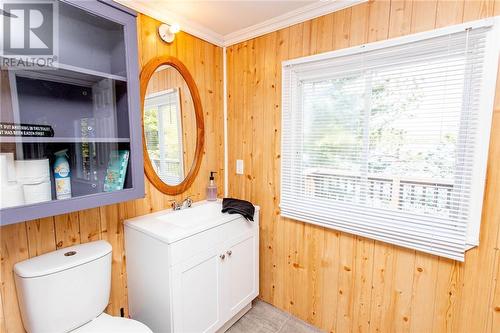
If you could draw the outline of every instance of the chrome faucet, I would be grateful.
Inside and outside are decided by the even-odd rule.
[[[179,210],[191,207],[193,202],[193,200],[189,197],[188,197],[181,202],[177,202],[174,200],[171,201],[171,204],[172,210],[176,211]]]
[[[172,210],[176,211],[181,209],[182,208],[180,203],[177,203],[175,200],[171,200],[171,204]]]
[[[192,205],[193,201],[190,197],[186,197],[188,198],[184,199],[181,205],[181,209],[190,208]]]

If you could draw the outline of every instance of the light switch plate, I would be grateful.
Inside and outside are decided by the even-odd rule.
[[[243,160],[237,160],[236,163],[236,174],[243,175],[244,173],[244,164]]]

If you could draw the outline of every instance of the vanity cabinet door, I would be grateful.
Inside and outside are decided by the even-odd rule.
[[[221,254],[224,252],[219,248],[214,248],[185,262],[180,263],[173,267],[173,320],[175,332],[213,332],[222,325],[225,316],[221,313],[222,305],[222,270],[223,268]]]
[[[227,318],[231,318],[255,298],[258,294],[258,238],[257,233],[250,233],[233,240],[226,246],[226,259],[224,265],[224,286],[225,302]]]

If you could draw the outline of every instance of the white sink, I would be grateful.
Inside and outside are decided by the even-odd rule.
[[[221,212],[222,206],[221,201],[212,202],[206,201],[196,202],[191,208],[174,211],[170,209],[130,219],[124,222],[127,226],[147,234],[169,244],[183,239],[189,235],[203,231],[234,220],[242,217],[238,214],[227,214]],[[256,207],[257,212],[260,207]]]
[[[191,228],[203,225],[216,218],[220,218],[222,214],[221,211],[222,207],[219,202],[203,202],[205,203],[194,205],[191,207],[176,211],[170,210],[162,212],[163,213],[156,217],[157,219],[177,226],[183,228]]]

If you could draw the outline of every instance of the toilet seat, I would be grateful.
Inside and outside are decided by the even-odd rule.
[[[111,316],[107,314],[103,313],[97,317],[93,320],[82,326],[70,332],[73,333],[153,333],[147,326],[135,320],[124,318]]]

